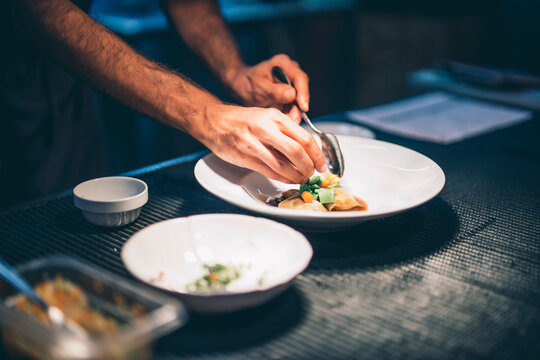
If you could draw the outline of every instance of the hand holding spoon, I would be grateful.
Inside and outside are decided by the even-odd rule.
[[[306,114],[300,108],[295,100],[295,104],[300,111],[302,118],[315,133],[320,137],[322,150],[325,157],[328,163],[329,171],[333,174],[343,177],[344,169],[344,158],[337,138],[335,135],[328,133],[324,133],[315,127]],[[292,85],[288,77],[282,68],[278,66],[273,66],[272,73],[275,78],[282,82],[291,86]]]

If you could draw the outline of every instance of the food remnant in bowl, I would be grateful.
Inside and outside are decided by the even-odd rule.
[[[35,293],[48,304],[56,307],[60,309],[68,319],[74,322],[86,330],[90,336],[103,336],[117,331],[119,326],[116,320],[103,314],[97,310],[91,307],[90,303],[82,288],[58,275],[53,281],[43,281],[34,286]],[[13,307],[33,317],[43,323],[49,325],[50,323],[49,319],[43,310],[33,301],[29,299],[26,295],[19,294],[6,301],[6,305]]]
[[[152,278],[149,279],[149,283],[154,285],[155,284],[160,282],[164,280],[165,275],[163,271],[160,271],[156,277]]]
[[[318,176],[311,177],[305,184],[301,184],[299,190],[288,190],[284,192],[278,198],[271,198],[266,201],[269,205],[276,206],[281,208],[322,212],[331,211],[362,211],[367,210],[367,204],[363,200],[349,194],[345,189],[338,187],[341,179],[336,175],[328,173],[322,177]]]
[[[188,284],[186,288],[189,293],[207,293],[215,291],[225,290],[228,284],[237,279],[241,276],[241,272],[239,268],[233,265],[228,266],[220,264],[211,265],[205,265],[203,266],[206,272],[202,277]]]

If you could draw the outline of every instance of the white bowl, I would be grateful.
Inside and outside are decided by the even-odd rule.
[[[188,308],[201,313],[220,313],[234,311],[262,304],[282,292],[289,287],[293,279],[307,267],[312,256],[312,247],[303,235],[289,227],[271,220],[243,215],[225,214],[207,214],[168,220],[146,227],[135,234],[127,241],[122,250],[121,257],[127,269],[136,277],[144,282],[176,294]],[[186,285],[203,275],[203,264],[212,265],[217,263],[241,267],[242,276],[228,285],[227,291],[216,294],[194,294],[186,292]]]
[[[398,213],[417,206],[431,199],[441,191],[445,182],[445,177],[441,168],[433,161],[420,153],[404,147],[386,142],[358,137],[338,136],[345,158],[345,173],[341,183],[351,194],[366,201],[369,210],[346,212],[315,212],[286,209],[270,206],[248,194],[243,187],[254,189],[263,194],[272,193],[274,189],[282,191],[294,188],[294,186],[269,179],[255,172],[226,163],[211,153],[198,161],[194,170],[197,181],[207,190],[223,200],[243,208],[284,221],[302,229],[316,231],[329,231],[357,224],[366,221]]]
[[[148,201],[148,189],[147,184],[143,181],[135,178],[127,177],[104,177],[90,180],[82,183],[76,186],[73,191],[75,206],[80,209],[87,220],[95,225],[108,227],[121,226],[125,225],[135,220],[139,216],[142,206]]]

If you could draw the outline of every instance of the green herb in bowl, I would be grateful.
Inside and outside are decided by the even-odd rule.
[[[241,276],[241,272],[239,268],[233,265],[228,266],[220,264],[213,265],[203,265],[207,273],[200,278],[188,284],[186,288],[189,293],[208,293],[214,291],[225,290],[227,285]]]

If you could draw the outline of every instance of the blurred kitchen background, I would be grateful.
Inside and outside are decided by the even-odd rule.
[[[540,1],[526,0],[292,0],[271,1],[221,0],[222,11],[238,43],[247,64],[254,64],[279,53],[285,53],[298,61],[310,78],[311,101],[310,116],[314,118],[339,111],[370,106],[398,99],[418,92],[410,85],[410,74],[419,69],[436,67],[443,59],[475,64],[514,68],[538,74],[540,70]],[[232,101],[206,68],[203,63],[189,52],[178,36],[171,32],[157,0],[95,0],[91,13],[95,19],[108,27],[145,55],[185,74],[222,99]],[[159,124],[123,106],[105,95],[101,95],[102,108],[110,162],[110,173],[114,174],[203,149],[201,145],[187,135]]]

